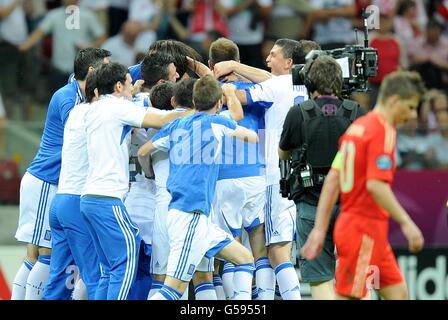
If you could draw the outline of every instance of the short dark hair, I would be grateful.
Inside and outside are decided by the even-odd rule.
[[[96,79],[96,70],[89,72],[86,77],[85,91],[86,97],[86,103],[91,103],[95,97],[95,89],[97,88]]]
[[[209,56],[210,64],[213,65],[222,61],[226,61],[230,60],[239,61],[240,59],[239,49],[235,42],[226,38],[221,37],[213,42],[212,43],[209,50]]]
[[[148,53],[156,52],[156,51],[164,53],[171,55],[174,59],[174,63],[180,78],[189,70],[188,66],[188,62],[186,57],[188,56],[195,60],[202,62],[202,58],[200,54],[195,50],[186,44],[182,42],[175,40],[169,39],[167,40],[159,40],[151,44],[148,50]]]
[[[75,58],[74,65],[74,75],[75,79],[83,81],[85,80],[89,69],[89,67],[98,68],[103,62],[104,58],[112,56],[111,55],[110,51],[104,49],[94,48],[87,48],[79,50]]]
[[[201,111],[206,111],[212,109],[221,98],[222,100],[222,90],[217,80],[215,80],[212,76],[208,75],[201,78],[195,82],[193,89],[193,102],[196,110]]]
[[[306,62],[305,58],[308,53],[313,50],[321,50],[320,46],[317,42],[309,40],[299,40],[299,45],[297,49],[297,61],[293,62],[296,64],[305,64]]]
[[[161,80],[168,80],[169,72],[168,68],[171,63],[174,63],[174,58],[170,55],[164,52],[155,51],[145,55],[141,65],[141,76],[144,81],[144,87],[151,88],[155,85]]]
[[[175,84],[174,91],[174,95],[176,106],[187,108],[192,108],[194,107],[193,100],[193,91],[194,85],[197,80],[198,79],[190,78],[185,78],[187,79],[183,79]]]
[[[129,73],[127,68],[124,65],[114,62],[110,63],[101,65],[96,71],[96,81],[98,93],[100,95],[108,94],[112,94],[115,90],[115,86],[117,82],[122,82],[120,83],[125,84],[126,80],[126,75]]]
[[[416,3],[412,0],[400,0],[396,5],[396,13],[398,16],[402,16],[405,12],[411,8],[416,7]]]
[[[316,91],[323,95],[335,95],[340,96],[342,88],[343,82],[342,70],[338,62],[332,57],[327,55],[319,56],[313,61],[307,74],[307,78],[312,84],[312,91]],[[309,92],[310,95],[312,92]]]
[[[150,96],[151,105],[155,108],[162,110],[172,110],[171,101],[172,96],[173,98],[175,84],[170,81],[166,81],[168,82],[161,83],[154,86],[151,91]]]
[[[283,57],[288,59],[289,58],[293,60],[293,64],[297,64],[300,63],[300,42],[295,40],[284,38],[282,39],[278,39],[275,43],[275,45],[282,48]]]
[[[404,71],[395,71],[395,72],[388,74],[383,80],[380,87],[378,97],[378,101],[383,104],[390,97],[394,95],[398,95],[402,99],[410,99],[416,96],[420,101],[426,92],[425,86],[420,75],[416,72]]]

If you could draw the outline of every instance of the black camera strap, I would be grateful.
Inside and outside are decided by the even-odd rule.
[[[302,135],[304,139],[304,143],[308,144],[308,139],[307,122],[315,117],[324,115],[321,109],[314,99],[309,99],[299,105],[301,112],[303,120],[302,131]],[[358,111],[359,105],[357,102],[347,99],[343,99],[342,103],[336,112],[336,116],[341,116],[348,119],[352,123],[355,119]]]
[[[342,104],[338,110],[337,109],[336,115],[341,116],[350,120],[350,124],[351,122],[352,124],[356,117],[358,110],[359,105],[357,102],[350,100],[344,99]]]
[[[302,146],[305,146],[305,150],[301,151],[303,152],[302,157],[304,156],[308,165],[309,159],[309,140],[308,131],[309,121],[315,118],[320,117],[325,117],[324,113],[316,101],[311,99],[300,104],[299,106],[303,120],[301,127],[302,137]],[[336,111],[335,116],[338,117],[342,117],[348,120],[352,123],[356,118],[359,106],[357,102],[345,99],[344,99],[341,104]],[[322,184],[325,177],[325,175],[311,174],[315,184]],[[310,170],[312,173],[312,168]],[[300,118],[299,121],[300,124]]]
[[[303,141],[308,147],[308,141],[309,143],[308,136],[308,130],[307,123],[313,118],[319,115],[323,115],[323,114],[318,105],[313,99],[309,99],[309,100],[302,102],[299,106],[302,115],[303,121],[303,123],[301,127],[302,133]],[[306,156],[308,156],[308,152],[306,149]]]

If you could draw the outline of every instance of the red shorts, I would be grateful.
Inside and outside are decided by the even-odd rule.
[[[387,286],[396,285],[404,282],[404,280],[389,243],[388,240],[388,221],[376,219],[355,215],[345,213],[341,213],[336,222],[334,233],[334,239],[337,251],[338,259],[338,264],[336,272],[336,293],[342,296],[356,298],[363,298],[367,293],[367,289],[380,289]]]

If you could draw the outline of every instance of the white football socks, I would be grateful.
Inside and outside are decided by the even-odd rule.
[[[29,274],[26,285],[26,289],[25,300],[41,300],[43,295],[44,289],[49,277],[50,267],[50,255],[40,255],[37,262],[32,269]]]
[[[242,264],[235,267],[234,274],[234,294],[231,300],[251,300],[252,294],[252,284],[254,268],[253,262],[248,264]]]
[[[256,269],[255,273],[256,283],[258,290],[258,300],[274,300],[276,279],[274,271],[271,266],[267,257],[261,257],[255,262]]]
[[[22,264],[17,273],[13,281],[12,290],[11,300],[23,300],[25,299],[26,289],[26,285],[28,277],[34,265],[33,263],[26,259],[25,259]]]
[[[214,285],[210,282],[204,282],[194,287],[195,295],[196,300],[217,300],[217,297]]]
[[[289,260],[280,264],[275,268],[275,272],[280,292],[283,300],[301,300],[300,285],[296,271],[293,265]]]

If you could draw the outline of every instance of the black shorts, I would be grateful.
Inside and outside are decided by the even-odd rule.
[[[316,211],[317,207],[301,201],[296,203],[297,213],[296,233],[297,245],[301,277],[301,281],[310,283],[317,282],[323,282],[331,280],[335,278],[336,258],[335,251],[335,247],[333,239],[333,230],[335,221],[339,211],[339,205],[334,208],[325,240],[322,252],[319,257],[311,261],[306,260],[301,256],[300,251],[314,226]]]

